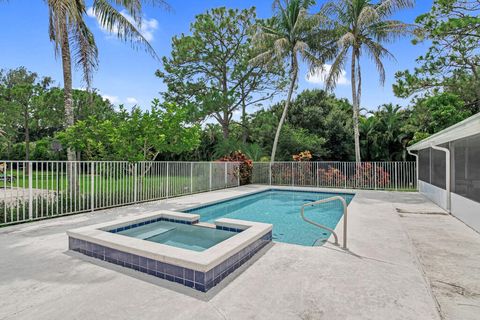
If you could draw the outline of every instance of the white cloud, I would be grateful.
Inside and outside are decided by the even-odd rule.
[[[141,26],[138,26],[135,22],[132,16],[128,14],[124,9],[119,13],[126,18],[131,24],[135,25],[142,35],[147,41],[154,41],[154,33],[158,28],[158,22],[155,18],[150,19],[143,17]],[[97,22],[99,26],[102,31],[110,36],[115,36],[118,32],[118,26],[113,26],[111,31],[101,24],[96,16],[94,11],[92,7],[87,8],[87,15],[92,18],[96,18]]]
[[[138,104],[138,100],[136,98],[132,97],[127,97],[126,99],[126,103],[131,104]]]
[[[318,69],[313,72],[311,72],[307,73],[306,78],[305,76],[306,81],[311,83],[318,84],[325,84],[326,79],[331,69],[332,65],[328,64],[324,64],[323,69]],[[346,85],[350,83],[346,75],[346,71],[342,69],[339,76],[337,80],[337,85]]]
[[[88,16],[92,18],[96,18],[96,16],[94,12],[92,7],[89,7],[86,12]]]
[[[109,100],[111,104],[119,104],[120,102],[120,100],[118,96],[107,95],[105,94],[101,94],[101,96],[105,99]]]

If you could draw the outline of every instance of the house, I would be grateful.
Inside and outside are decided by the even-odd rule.
[[[419,191],[440,206],[477,231],[480,231],[480,113],[439,132],[419,142],[408,148],[409,153],[417,156],[418,184]]]

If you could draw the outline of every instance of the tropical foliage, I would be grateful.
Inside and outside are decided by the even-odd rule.
[[[328,3],[315,13],[312,0],[275,1],[272,18],[258,20],[254,8],[242,9],[215,8],[197,16],[191,25],[190,33],[173,37],[171,55],[164,57],[157,75],[167,86],[162,102],[155,99],[150,107],[138,106],[132,109],[114,106],[93,90],[73,90],[71,80],[71,61],[82,68],[87,86],[97,65],[97,49],[92,35],[83,21],[86,10],[84,1],[49,1],[51,36],[64,66],[64,87],[56,87],[53,79],[39,75],[22,67],[0,71],[0,158],[17,159],[189,160],[246,159],[260,161],[300,159],[308,170],[314,170],[309,160],[351,161],[356,160],[408,160],[407,146],[462,120],[480,111],[479,0],[435,0],[431,11],[418,17],[414,26],[389,18],[398,10],[412,6],[412,0],[344,0]],[[370,106],[361,104],[361,81],[366,69],[362,57],[370,57],[382,84],[385,78],[384,59],[393,56],[386,45],[415,31],[414,44],[424,42],[429,44],[427,52],[419,56],[414,69],[397,72],[394,93],[399,97],[412,99],[408,106],[389,104]],[[141,44],[154,56],[153,50],[141,36],[137,28],[142,16],[142,1],[95,1],[92,8],[102,26],[135,45]],[[322,72],[325,64],[332,65],[326,78],[327,88],[297,92],[302,62],[308,67],[309,73]],[[352,100],[337,98],[331,91],[346,65],[350,66]],[[320,179],[343,179],[333,168],[321,168]],[[356,180],[361,181],[373,169],[367,166],[358,172]],[[132,24],[119,12],[123,7],[134,19]],[[377,171],[378,184],[387,183],[388,177]]]
[[[339,49],[326,80],[327,88],[333,88],[345,66],[347,59],[350,59],[350,68],[353,110],[353,118],[355,145],[355,158],[358,163],[361,159],[360,144],[360,132],[359,128],[362,86],[362,75],[360,63],[360,57],[365,55],[373,61],[379,75],[381,85],[385,83],[385,72],[383,60],[387,58],[393,58],[393,54],[385,47],[385,43],[390,43],[412,32],[412,26],[397,20],[390,20],[391,16],[398,10],[413,6],[414,0],[383,0],[376,2],[369,0],[341,0],[327,3],[319,14],[328,17],[337,34]]]
[[[188,117],[188,109],[169,103],[160,104],[158,100],[154,100],[149,111],[143,111],[138,108],[134,108],[130,111],[122,108],[110,118],[103,120],[92,117],[78,122],[57,135],[63,145],[83,153],[87,159],[101,159],[135,161],[149,160],[154,161],[160,153],[165,152],[176,154],[194,149],[198,145],[200,135],[198,125],[190,125],[185,121]]]
[[[217,161],[224,162],[238,162],[240,163],[238,171],[234,174],[238,176],[240,181],[240,185],[245,185],[251,183],[253,168],[253,163],[251,159],[240,151],[235,151],[222,157]]]
[[[322,67],[324,63],[332,53],[332,47],[319,45],[324,34],[322,30],[318,30],[315,25],[315,21],[308,13],[308,9],[313,2],[310,0],[294,0],[288,1],[274,0],[275,15],[271,18],[259,24],[259,29],[254,42],[255,50],[257,54],[251,61],[255,64],[259,63],[266,66],[270,65],[275,61],[283,64],[285,69],[289,69],[289,88],[283,111],[280,118],[275,135],[270,160],[274,162],[281,131],[290,105],[294,89],[297,84],[299,68],[299,58],[306,62],[312,71]]]
[[[93,35],[84,20],[87,14],[87,7],[84,0],[73,1],[69,0],[46,0],[49,13],[48,29],[50,39],[54,46],[56,55],[61,56],[63,70],[65,127],[72,126],[75,122],[73,103],[72,72],[72,59],[74,65],[81,68],[85,83],[90,89],[93,71],[98,67],[98,49]],[[157,56],[154,50],[139,30],[143,17],[141,0],[93,0],[91,10],[97,18],[102,27],[116,35],[121,40],[131,42],[133,46],[141,45],[152,55]],[[67,149],[68,160],[76,160],[76,155],[73,149]],[[133,18],[133,22],[128,19],[119,11],[118,5]],[[153,3],[167,4],[162,0],[154,0]]]
[[[415,44],[422,42],[429,41],[430,45],[426,53],[417,58],[417,66],[412,70],[399,71],[396,75],[397,82],[393,87],[394,93],[401,98],[413,97],[411,119],[408,124],[408,130],[414,133],[413,143],[429,136],[480,111],[480,19],[478,15],[480,8],[480,0],[435,0],[432,7],[431,11],[420,16],[415,20],[421,27],[421,32],[413,42]]]
[[[394,92],[400,97],[434,95],[440,91],[448,91],[462,98],[466,105],[476,112],[480,111],[480,57],[479,53],[480,33],[480,18],[478,14],[480,7],[480,0],[435,0],[431,11],[418,17],[416,21],[421,27],[422,31],[415,40],[414,44],[430,41],[431,45],[426,53],[418,57],[417,61],[418,65],[413,71],[407,70],[396,73],[397,83],[394,87]]]

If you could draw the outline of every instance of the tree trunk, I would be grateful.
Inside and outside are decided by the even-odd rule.
[[[25,160],[28,161],[30,160],[30,140],[29,125],[29,121],[28,106],[26,110],[24,110],[24,118],[25,138]]]
[[[245,96],[242,87],[242,119],[241,119],[243,130],[242,136],[242,140],[243,144],[246,144],[248,136],[247,120],[246,105],[245,100]]]
[[[72,73],[71,56],[68,33],[66,16],[62,22],[62,41],[61,50],[64,85],[64,101],[65,123],[65,128],[68,128],[74,124],[74,112],[73,108],[72,85]],[[68,186],[71,194],[78,190],[78,184],[75,173],[74,164],[68,162],[66,171],[67,175]],[[67,161],[76,161],[76,153],[73,149],[69,148],[67,150]]]
[[[221,122],[223,137],[224,139],[228,139],[229,137],[229,124],[228,120],[225,120]]]
[[[355,152],[355,156],[356,162],[361,162],[360,148],[360,144],[359,121],[359,100],[358,93],[359,93],[356,82],[357,75],[356,64],[356,50],[354,49],[352,50],[351,73],[352,99],[353,107],[353,118],[354,132]]]
[[[271,156],[270,162],[272,163],[275,161],[275,157],[279,138],[282,127],[288,112],[289,104],[290,106],[291,99],[296,82],[298,71],[298,67],[295,54],[292,58],[291,77],[291,81],[289,90],[287,98],[281,118],[278,125],[274,140]]]
[[[64,101],[65,123],[65,128],[71,127],[74,123],[73,98],[72,97],[72,77],[71,54],[69,45],[67,25],[65,20],[63,22],[62,42],[61,51],[63,72],[64,84]],[[68,147],[67,152],[67,157],[69,161],[76,161],[76,156],[75,151]]]

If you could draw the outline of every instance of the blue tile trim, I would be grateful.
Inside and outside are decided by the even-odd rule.
[[[189,225],[196,224],[200,221],[198,220],[190,221],[174,219],[159,217],[161,218],[157,218],[145,221],[139,223],[135,223],[130,225],[125,226],[114,229],[108,230],[108,232],[115,233],[116,233],[134,228],[138,227],[161,221],[165,221],[183,224],[187,224]]]
[[[272,241],[272,232],[269,232],[236,254],[224,261],[207,272],[201,272],[136,255],[124,252],[71,237],[69,237],[69,249],[86,255],[92,257],[154,276],[184,285],[202,292],[206,292],[219,283],[230,274],[255,255],[259,250]]]
[[[223,203],[244,198],[247,197],[269,192],[274,191],[282,191],[300,193],[309,193],[328,194],[344,196],[354,196],[356,193],[343,192],[339,192],[317,191],[301,190],[281,189],[277,189],[273,188],[269,189],[236,197],[223,200],[208,204],[185,209],[180,212],[187,213],[195,213],[196,210],[202,209],[214,206]]]
[[[222,226],[217,225],[216,228],[216,229],[221,230],[233,232],[239,233],[245,230],[242,229],[234,228],[233,228]]]

